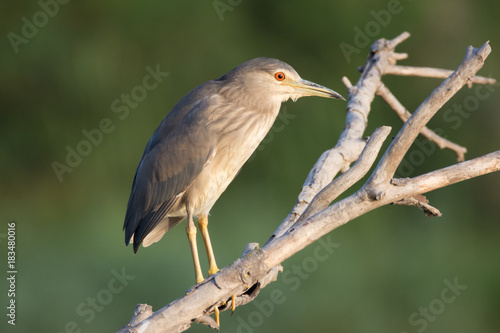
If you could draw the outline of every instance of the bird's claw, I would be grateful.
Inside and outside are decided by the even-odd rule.
[[[214,310],[215,320],[218,327],[220,328],[220,313],[218,307],[216,306]]]
[[[231,299],[231,315],[233,314],[236,306],[235,307],[235,303],[236,295],[234,294],[232,294]]]

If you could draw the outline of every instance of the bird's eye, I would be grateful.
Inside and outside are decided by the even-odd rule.
[[[283,81],[285,78],[285,74],[282,72],[277,72],[275,75],[275,79],[279,81]]]

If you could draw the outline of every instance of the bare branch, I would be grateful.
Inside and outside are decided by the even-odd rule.
[[[483,65],[484,61],[491,51],[490,45],[486,42],[483,46],[477,49],[470,46],[467,50],[466,55],[461,65],[440,86],[436,88],[426,100],[421,104],[404,125],[382,158],[374,174],[370,181],[374,186],[382,183],[388,183],[393,176],[402,159],[417,136],[426,124],[445,103],[460,89],[468,82]]]
[[[268,266],[281,262],[334,229],[370,211],[380,207],[408,197],[412,197],[465,180],[493,172],[500,171],[500,150],[487,155],[426,174],[403,182],[406,185],[395,185],[391,184],[383,189],[383,194],[377,199],[372,198],[367,187],[368,183],[356,193],[332,205],[308,219],[296,227],[288,231],[282,236],[267,244],[261,249],[266,253],[265,262]]]
[[[145,304],[138,304],[135,309],[131,320],[130,323],[123,327],[120,331],[120,332],[124,332],[128,333],[133,331],[128,329],[131,328],[136,325],[140,323],[142,321],[148,318],[153,314],[152,307],[152,306]]]
[[[417,195],[413,197],[404,198],[398,201],[393,202],[392,205],[397,205],[414,206],[422,210],[425,214],[427,216],[431,217],[442,216],[442,213],[436,208],[430,205],[426,197],[422,195]]]
[[[388,42],[388,47],[391,49],[395,49],[396,47],[397,46],[406,40],[411,36],[409,32],[403,32],[398,36]],[[383,40],[385,39],[380,39]]]
[[[451,75],[453,72],[452,70],[448,70],[436,68],[424,67],[403,66],[397,65],[387,67],[384,73],[385,74],[404,76],[411,76],[433,78],[439,78],[444,79]],[[479,76],[473,76],[468,84],[492,84],[496,83],[496,79]]]
[[[444,187],[466,180],[500,170],[500,150],[499,150],[477,158],[431,172],[425,174],[414,178],[409,181],[407,185],[409,187],[418,188],[418,193],[421,194],[425,193]]]
[[[275,231],[269,240],[280,236],[296,222],[317,193],[323,189],[334,177],[337,173],[346,171],[353,162],[357,160],[366,143],[362,138],[366,128],[371,107],[371,103],[381,82],[381,75],[387,66],[393,63],[394,48],[410,36],[406,31],[392,40],[381,39],[373,44],[371,48],[371,53],[364,68],[360,79],[354,87],[346,77],[342,79],[348,90],[349,101],[347,107],[346,124],[335,147],[323,153],[310,172],[298,197],[297,202],[290,213]]]
[[[376,130],[370,138],[357,161],[349,170],[334,180],[317,194],[299,219],[296,223],[297,224],[324,209],[342,193],[353,185],[367,173],[374,162],[382,145],[382,144],[389,134],[391,129],[389,126],[384,126]]]
[[[420,133],[421,134],[431,141],[435,142],[441,149],[447,148],[456,152],[457,156],[457,159],[459,162],[464,161],[467,149],[440,136],[430,129],[424,125]],[[393,109],[402,121],[405,122],[411,117],[411,113],[405,108],[382,82],[377,91],[377,94]]]

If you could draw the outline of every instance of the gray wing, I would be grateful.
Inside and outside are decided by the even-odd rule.
[[[165,118],[152,136],[145,149],[135,175],[129,200],[124,224],[125,240],[127,246],[133,234],[134,253],[148,233],[152,231],[174,206],[200,173],[210,162],[214,155],[216,140],[209,134],[207,126],[207,111],[214,106],[213,98],[201,97],[211,92],[205,84],[184,97]]]

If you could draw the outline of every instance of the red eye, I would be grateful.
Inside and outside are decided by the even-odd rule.
[[[285,78],[285,74],[282,72],[277,72],[275,75],[275,79],[279,81],[283,81]]]

